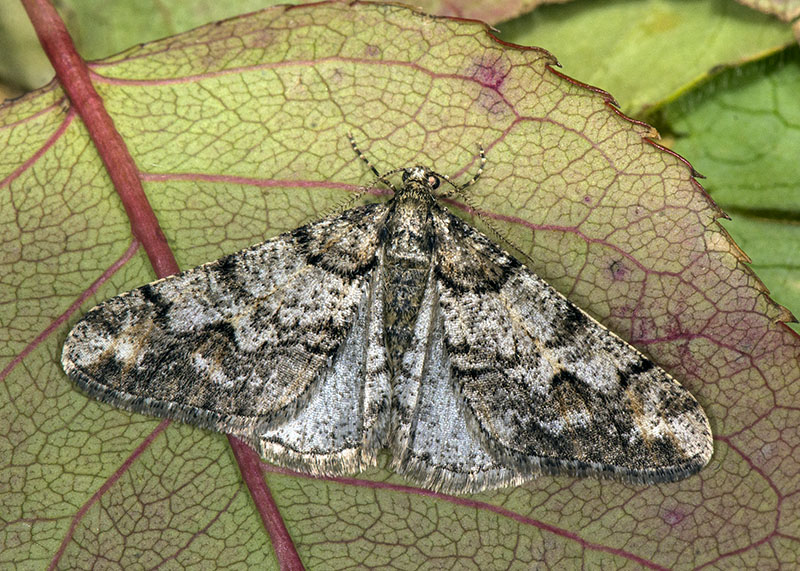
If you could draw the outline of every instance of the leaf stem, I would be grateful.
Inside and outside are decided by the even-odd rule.
[[[254,450],[240,440],[231,435],[228,435],[229,442],[239,465],[241,473],[256,506],[269,506],[270,509],[257,508],[263,523],[270,537],[278,559],[281,569],[285,571],[296,571],[304,568],[290,536],[269,489],[266,485],[259,457]]]
[[[178,265],[143,189],[138,168],[106,109],[102,99],[93,86],[88,66],[78,53],[63,21],[49,0],[21,0],[43,48],[55,70],[57,78],[86,127],[123,204],[131,224],[132,233],[143,246],[158,277],[164,277],[179,271]],[[303,569],[302,564],[260,469],[260,460],[253,450],[241,441],[229,435],[229,440],[243,477],[271,540],[282,569]]]
[[[143,190],[137,167],[122,138],[105,108],[104,103],[92,84],[88,67],[77,51],[61,18],[49,0],[21,0],[33,25],[42,46],[55,70],[58,80],[70,99],[71,104],[83,121],[122,201],[130,221],[133,234],[142,244],[158,276],[162,277],[179,272],[178,266]]]

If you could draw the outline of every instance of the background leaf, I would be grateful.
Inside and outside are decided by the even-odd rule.
[[[785,314],[772,304],[714,220],[716,211],[692,180],[685,162],[641,140],[654,132],[617,115],[598,94],[547,70],[548,54],[501,46],[475,24],[428,19],[399,8],[334,4],[289,10],[279,9],[209,27],[132,50],[93,67],[96,84],[142,172],[146,188],[182,267],[194,266],[325,214],[370,178],[351,152],[345,134],[350,129],[380,169],[421,162],[457,176],[471,170],[478,140],[488,147],[490,166],[470,202],[518,247],[532,256],[534,269],[675,372],[708,409],[717,440],[713,463],[699,475],[681,483],[643,488],[593,480],[543,478],[521,487],[469,497],[453,497],[407,488],[398,476],[378,469],[359,479],[313,479],[270,468],[268,480],[306,566],[490,567],[518,564],[691,567],[705,563],[735,566],[789,561],[796,547],[790,538],[797,521],[794,455],[797,450],[797,338],[775,320]],[[0,482],[5,482],[1,561],[55,562],[58,566],[191,564],[264,566],[275,561],[223,437],[177,424],[168,426],[94,402],[72,388],[58,365],[61,341],[82,308],[152,279],[150,265],[132,240],[126,217],[86,134],[53,86],[3,108],[0,127],[3,253],[2,322],[5,391],[0,423],[12,427],[3,443]]]
[[[216,20],[220,20],[282,3],[276,0],[231,0],[223,3],[210,0],[161,0],[157,4],[149,0],[127,0],[123,2],[104,2],[100,0],[60,0],[56,6],[82,56],[88,60],[100,59],[124,50],[134,45],[155,40],[189,30]],[[0,59],[0,76],[8,83],[29,89],[37,87],[49,81],[55,72],[41,48],[21,2],[5,2],[0,5],[0,50],[6,56]]]
[[[800,223],[800,168],[791,149],[800,149],[800,112],[796,95],[800,89],[800,50],[796,47],[776,57],[728,72],[688,97],[665,107],[659,119],[674,132],[674,149],[693,158],[694,165],[708,177],[707,190],[733,218],[724,225],[744,251],[753,253],[752,269],[768,284],[774,299],[789,308],[800,309]],[[739,78],[733,85],[730,76],[735,73]],[[719,85],[728,86],[723,92]]]
[[[794,43],[791,30],[783,23],[727,0],[646,0],[638,2],[613,0],[593,3],[577,2],[543,7],[502,27],[502,38],[516,43],[543,47],[555,54],[571,75],[589,83],[601,86],[614,95],[626,113],[638,116],[649,108],[678,95],[723,66],[741,64],[774,52]]]
[[[800,15],[800,3],[795,0],[737,0],[742,4],[753,8],[767,14],[773,14],[787,22],[794,20]]]
[[[132,45],[148,42],[189,30],[207,23],[286,3],[280,0],[230,0],[223,2],[212,0],[160,0],[157,4],[150,0],[126,0],[122,2],[107,2],[103,0],[59,0],[56,6],[82,56],[88,60],[100,59],[127,49]],[[0,3],[0,50],[6,57],[0,59],[0,77],[7,83],[27,90],[45,84],[53,75],[53,68],[40,48],[34,31],[20,2]],[[413,7],[434,14],[475,19],[495,23],[518,16],[544,2],[540,0],[507,0],[488,2],[480,0],[461,0],[457,2],[436,0],[418,0]]]

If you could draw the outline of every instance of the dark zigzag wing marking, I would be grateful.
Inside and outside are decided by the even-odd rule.
[[[445,328],[445,339],[455,387],[485,447],[502,464],[532,476],[535,472],[589,474],[643,482],[675,481],[696,472],[709,461],[712,450],[711,434],[706,416],[692,395],[670,376],[571,303],[484,236],[441,208],[436,214],[437,242],[434,264]]]
[[[249,429],[257,422],[289,417],[307,402],[314,380],[330,365],[353,323],[376,266],[377,232],[386,207],[378,204],[355,209],[315,222],[238,253],[112,298],[90,311],[67,336],[62,355],[63,368],[79,386],[97,398],[134,411],[171,418],[230,433]]]

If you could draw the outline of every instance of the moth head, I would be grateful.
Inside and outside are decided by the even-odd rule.
[[[437,174],[425,167],[421,166],[416,166],[411,168],[407,168],[403,170],[402,179],[404,184],[407,185],[414,183],[420,183],[432,190],[438,188],[440,185],[442,176]]]

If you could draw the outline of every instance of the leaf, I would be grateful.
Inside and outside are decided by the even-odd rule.
[[[108,2],[104,0],[59,0],[57,6],[79,51],[86,60],[100,59],[124,50],[130,46],[155,40],[189,30],[198,26],[275,5],[286,4],[280,0],[229,0],[222,2],[203,0],[160,0],[156,5],[150,0],[127,0],[123,2]],[[34,31],[20,2],[0,3],[0,51],[5,57],[0,59],[0,81],[31,89],[45,84],[53,76],[53,68],[40,48]],[[475,19],[495,23],[513,18],[545,2],[538,0],[521,0],[486,2],[478,0],[462,0],[458,2],[435,0],[417,0],[412,6],[432,14]]]
[[[85,59],[94,60],[117,53],[133,45],[176,34],[213,21],[220,20],[281,3],[276,0],[229,0],[225,2],[209,2],[205,0],[161,0],[155,5],[151,0],[127,0],[123,2],[105,2],[101,0],[59,0],[57,7],[69,29],[74,42]],[[5,56],[0,62],[0,76],[4,81],[30,89],[45,84],[53,75],[53,69],[41,48],[21,2],[5,2],[0,5],[0,50]]]
[[[20,2],[2,2],[0,6],[0,72],[0,101],[5,98],[7,91],[9,97],[19,94],[19,89],[23,87],[27,88],[38,87],[48,82],[53,77],[53,70],[41,48],[32,27]]]
[[[767,14],[773,14],[777,16],[783,21],[790,22],[800,16],[800,4],[795,0],[736,0],[744,5]]]
[[[415,7],[429,14],[478,20],[492,24],[506,21],[525,13],[534,10],[537,6],[555,3],[562,3],[570,0],[508,0],[488,2],[481,0],[459,0],[455,1],[445,0],[424,0],[417,2],[402,2],[410,7]]]
[[[367,566],[417,567],[432,561],[443,567],[564,565],[689,567],[709,563],[774,562],[797,548],[790,532],[798,519],[789,499],[797,486],[791,459],[796,447],[797,337],[776,321],[786,314],[770,300],[715,220],[718,212],[693,180],[687,163],[645,140],[654,131],[626,119],[607,104],[607,96],[551,71],[549,53],[500,45],[479,24],[428,18],[396,6],[330,4],[268,10],[146,45],[91,66],[96,85],[140,169],[145,187],[181,266],[191,267],[321,216],[371,180],[344,135],[352,130],[366,153],[382,170],[420,162],[457,177],[472,171],[479,140],[490,157],[484,177],[469,198],[473,208],[531,258],[535,270],[676,374],[708,410],[717,439],[715,458],[700,475],[678,483],[644,488],[586,479],[544,477],[524,486],[468,497],[452,497],[407,487],[397,475],[378,469],[356,478],[314,479],[265,465],[266,478],[307,568]],[[95,302],[154,279],[148,261],[131,236],[126,216],[84,129],[54,84],[0,109],[0,227],[3,233],[2,323],[5,395],[0,422],[11,428],[0,446],[5,523],[0,562],[51,563],[57,567],[187,565],[268,567],[276,564],[224,437],[183,425],[162,423],[95,402],[71,387],[57,362],[68,327]]]
[[[530,14],[502,26],[502,39],[515,43],[540,46],[557,55],[566,72],[587,82],[600,85],[615,96],[625,112],[637,116],[665,99],[675,97],[695,83],[714,73],[721,67],[751,61],[794,42],[791,31],[785,24],[726,0],[696,1],[649,0],[640,2],[597,2],[589,4],[577,2],[543,7]]]
[[[758,252],[751,267],[769,284],[773,297],[790,309],[800,310],[800,258],[796,249],[800,241],[800,227],[797,222],[800,211],[800,168],[791,150],[800,148],[800,114],[797,109],[796,95],[800,89],[800,50],[796,47],[777,57],[729,72],[707,85],[698,94],[680,100],[664,109],[661,119],[676,135],[674,150],[693,157],[694,165],[708,177],[707,190],[733,218],[723,225],[747,252]],[[723,93],[719,85],[727,85]]]

